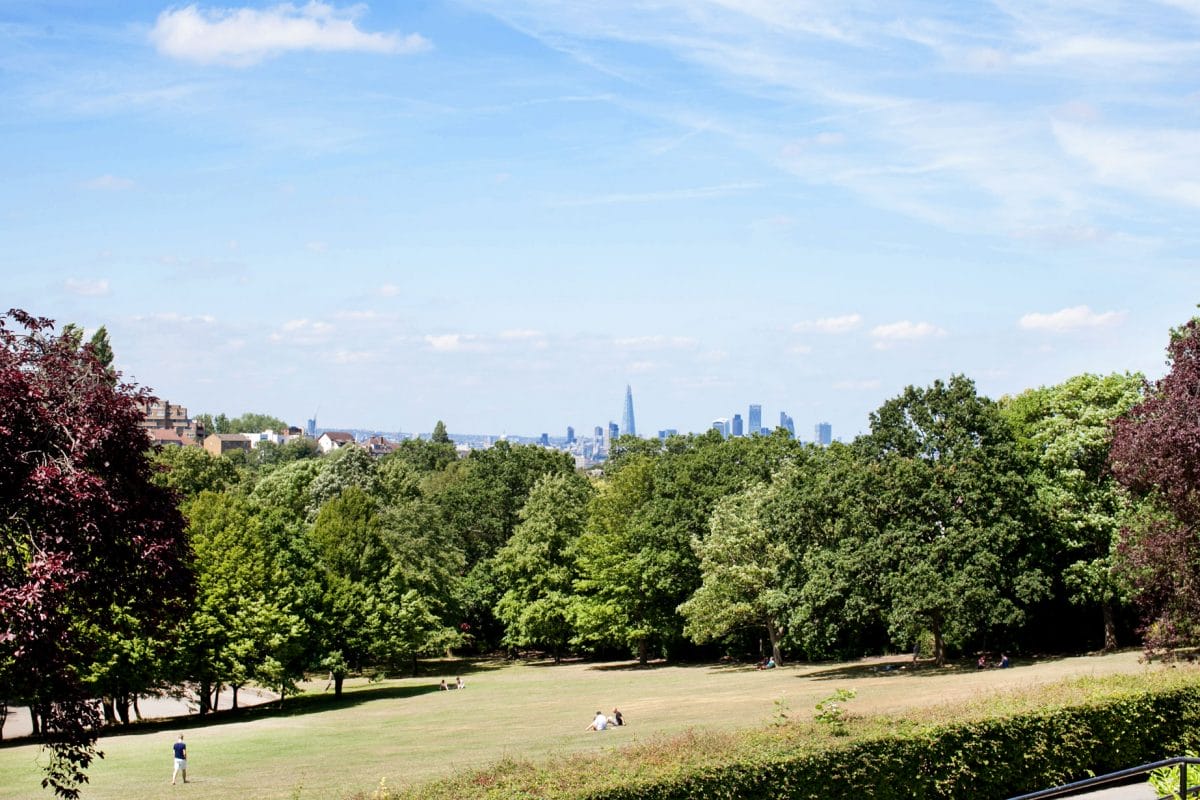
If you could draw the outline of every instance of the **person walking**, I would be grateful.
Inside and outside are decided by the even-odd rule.
[[[180,734],[177,741],[173,744],[174,760],[174,769],[171,783],[175,786],[177,777],[182,774],[183,782],[187,784],[187,748],[185,743],[183,734]]]

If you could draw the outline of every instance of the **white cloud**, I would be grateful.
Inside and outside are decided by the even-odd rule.
[[[792,326],[793,331],[798,332],[843,333],[852,331],[858,328],[862,322],[862,316],[856,313],[847,315],[803,321],[796,323]]]
[[[916,341],[933,337],[945,336],[946,331],[939,327],[925,321],[913,323],[907,320],[877,326],[871,330],[871,335],[875,340],[875,348],[880,349],[887,349],[899,343]]]
[[[354,364],[367,363],[376,359],[375,353],[368,351],[354,351],[341,349],[334,352],[330,357],[333,363],[340,364]]]
[[[727,184],[682,189],[632,193],[616,193],[563,200],[558,205],[567,207],[597,205],[656,203],[668,201],[719,198],[762,187],[762,183],[740,182]]]
[[[397,296],[400,292],[400,288],[393,284],[386,284],[379,287],[378,291],[380,295],[387,297]]]
[[[479,351],[485,349],[484,343],[478,335],[453,333],[455,334],[424,335],[423,339],[432,350],[440,352],[456,352]]]
[[[1092,311],[1086,304],[1048,313],[1031,312],[1022,316],[1018,323],[1020,328],[1027,330],[1043,330],[1055,332],[1065,332],[1084,329],[1110,327],[1120,324],[1125,318],[1125,312],[1113,311],[1100,313]]]
[[[269,338],[274,342],[284,342],[292,344],[312,344],[324,341],[332,334],[335,328],[332,324],[321,321],[312,321],[305,318],[286,321],[278,331],[271,334]]]
[[[836,390],[855,391],[876,390],[880,388],[882,382],[878,379],[866,379],[864,380],[846,380],[838,381],[832,384],[832,388]]]
[[[135,182],[131,179],[115,176],[110,174],[106,174],[87,181],[83,184],[84,188],[96,190],[109,191],[121,191],[130,189],[135,186]]]
[[[684,349],[694,347],[698,344],[694,338],[677,336],[651,335],[652,336],[625,337],[614,339],[612,343],[619,347],[643,349],[664,348]]]
[[[326,253],[328,247],[327,243],[320,241],[310,241],[305,244],[305,248],[310,252],[318,254]]]
[[[313,0],[302,6],[284,3],[264,9],[246,8],[224,8],[202,9],[194,4],[162,11],[149,37],[160,53],[174,58],[201,63],[244,67],[285,52],[303,50],[326,51],[351,51],[390,54],[414,53],[429,49],[430,43],[418,34],[372,33],[359,29],[356,22],[366,8],[362,4],[339,9],[327,4]]]
[[[138,322],[164,323],[173,325],[188,324],[197,324],[208,325],[212,324],[217,320],[211,315],[188,315],[175,312],[161,312],[134,317]]]
[[[110,288],[108,280],[104,279],[92,280],[69,278],[64,281],[64,289],[69,293],[81,296],[92,297],[105,296],[110,293]]]
[[[527,340],[544,338],[544,334],[540,331],[529,329],[515,329],[501,332],[499,335],[500,338],[506,340]]]

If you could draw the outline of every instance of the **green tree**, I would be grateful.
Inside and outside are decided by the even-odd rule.
[[[435,425],[431,437],[431,442],[435,444],[452,444],[452,441],[447,432],[445,424],[442,420],[438,420]]]
[[[771,494],[771,486],[757,483],[745,491],[719,501],[712,515],[710,532],[706,538],[693,537],[691,544],[700,562],[701,585],[689,599],[678,607],[687,622],[683,632],[695,641],[702,642],[721,638],[731,631],[750,625],[762,626],[767,631],[775,663],[781,663],[780,643],[789,602],[784,576],[791,557],[787,543],[773,534],[764,518],[764,508]]]
[[[185,500],[193,498],[204,491],[221,492],[238,484],[239,476],[236,466],[230,460],[213,456],[200,447],[163,447],[152,453],[151,459],[159,468],[152,478],[155,484],[175,490]]]
[[[517,647],[541,647],[549,649],[558,663],[573,634],[574,583],[578,575],[574,560],[574,546],[584,529],[592,488],[586,480],[573,474],[543,476],[533,488],[520,514],[521,520],[513,535],[496,555],[494,572],[505,589],[496,606],[496,615],[506,626],[505,643]]]
[[[1113,421],[1131,409],[1142,398],[1143,376],[1125,373],[1102,376],[1083,374],[1056,386],[1031,389],[1015,397],[1002,400],[1001,409],[1015,431],[1022,450],[1034,467],[1030,476],[1042,508],[1058,539],[1058,559],[1069,600],[1100,609],[1105,651],[1118,647],[1115,608],[1125,601],[1126,588],[1113,570],[1120,527],[1129,514],[1129,501],[1112,476],[1108,464]]]
[[[1050,580],[1041,567],[1046,563],[1048,543],[1029,501],[1032,492],[1011,430],[992,401],[978,395],[971,380],[959,374],[925,388],[910,387],[870,415],[871,431],[862,444],[880,474],[881,534],[863,543],[882,578],[880,584],[887,621],[894,640],[910,641],[923,629],[933,634],[937,663],[944,663],[947,644],[960,645],[1000,632],[1010,634],[1025,621],[1027,607],[1049,595]]]

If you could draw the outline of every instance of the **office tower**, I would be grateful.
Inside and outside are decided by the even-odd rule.
[[[543,447],[549,447],[549,442],[548,433],[543,432],[540,436],[539,440],[539,444]]]
[[[743,436],[743,421],[740,414],[735,414],[732,420],[732,436],[737,437]]]
[[[566,441],[568,445],[574,444],[576,440],[574,428],[572,426],[568,426],[567,429]]]
[[[310,438],[315,438],[316,426],[316,418],[309,418],[306,423],[306,435]]]
[[[598,442],[604,438],[604,429],[600,426],[596,426],[594,429],[594,437]]]
[[[747,428],[750,435],[758,434],[762,428],[761,404],[750,404],[749,408]]]
[[[728,438],[729,434],[729,422],[728,418],[719,418],[714,420],[711,425],[711,429],[718,431],[723,437]]]
[[[795,437],[795,430],[793,418],[789,416],[786,412],[782,411],[780,413],[780,419],[779,426],[786,429],[793,438]]]
[[[622,425],[622,429],[625,435],[636,436],[636,432],[631,387],[627,384],[624,402]]]
[[[832,442],[831,429],[831,425],[827,422],[821,422],[814,425],[814,438],[815,442],[821,445],[828,445]]]
[[[618,426],[615,422],[610,422],[608,426],[608,435],[611,440],[616,440],[620,434],[620,430]]]
[[[664,429],[658,431],[658,438],[665,441],[669,437],[677,435],[678,433],[677,429]]]

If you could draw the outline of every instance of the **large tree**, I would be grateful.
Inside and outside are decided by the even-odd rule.
[[[1,682],[30,703],[51,752],[44,782],[62,796],[75,797],[94,756],[99,714],[86,682],[89,665],[96,662],[109,643],[103,635],[113,608],[138,619],[140,634],[152,636],[180,618],[193,587],[183,521],[170,490],[155,485],[146,453],[152,445],[142,426],[138,403],[150,398],[130,385],[117,385],[91,347],[81,349],[74,339],[54,335],[52,322],[13,310],[0,320],[0,663],[6,671]]]
[[[990,635],[1011,635],[1025,620],[1028,607],[1049,595],[1049,577],[1044,571],[1046,542],[1029,501],[1030,489],[1013,434],[992,401],[977,394],[972,380],[956,375],[925,388],[911,387],[870,415],[871,432],[861,443],[878,474],[879,533],[863,543],[869,562],[882,577],[880,586],[888,627],[895,640],[907,642],[924,629],[934,636],[936,662],[943,663],[947,645],[984,644]]]
[[[1099,610],[1105,651],[1117,648],[1116,608],[1125,598],[1124,584],[1113,571],[1120,526],[1128,512],[1128,500],[1115,481],[1108,465],[1113,421],[1140,401],[1144,381],[1140,375],[1120,374],[1101,376],[1087,374],[1074,377],[1058,385],[1029,390],[1001,402],[1000,408],[1016,432],[1018,441],[1032,468],[1030,477],[1043,513],[1055,536],[1055,558],[1061,569],[1065,592],[1071,602]]]
[[[769,530],[764,508],[771,495],[771,485],[756,484],[740,494],[729,496],[718,503],[713,513],[708,537],[692,537],[692,547],[699,559],[702,583],[689,599],[678,607],[687,622],[683,632],[698,642],[718,639],[737,629],[752,625],[765,628],[776,664],[781,662],[780,640],[784,632],[783,623],[789,603],[784,578],[791,559],[787,542]]]
[[[588,504],[592,491],[586,479],[570,474],[544,476],[533,488],[521,512],[521,522],[508,542],[496,555],[494,573],[500,578],[504,591],[497,604],[496,615],[506,626],[505,643],[520,647],[546,647],[558,663],[573,634],[574,582],[578,575],[574,553],[575,545],[585,526]]]
[[[1146,398],[1115,422],[1110,459],[1114,474],[1125,487],[1149,504],[1137,520],[1122,532],[1121,555],[1144,613],[1147,646],[1168,647],[1200,641],[1200,431],[1200,326],[1195,318],[1173,332],[1168,351],[1170,370],[1162,379],[1146,387]]]

